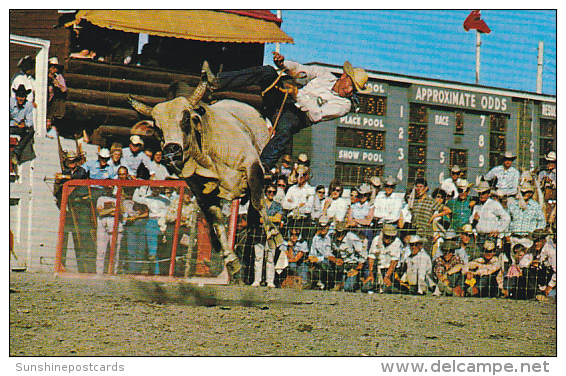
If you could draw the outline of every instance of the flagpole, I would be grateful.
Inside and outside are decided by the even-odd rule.
[[[481,38],[481,34],[477,29],[476,31],[476,85],[479,85],[480,75],[480,54]]]

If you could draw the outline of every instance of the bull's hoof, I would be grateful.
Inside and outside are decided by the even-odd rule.
[[[226,265],[227,271],[231,278],[238,273],[241,269],[241,265],[238,259],[234,259],[234,260],[227,262]]]

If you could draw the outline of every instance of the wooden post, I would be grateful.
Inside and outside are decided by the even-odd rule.
[[[477,29],[476,32],[476,81],[476,85],[479,85],[480,77],[480,54],[481,38],[481,34]]]

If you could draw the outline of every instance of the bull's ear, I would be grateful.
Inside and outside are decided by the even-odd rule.
[[[191,112],[188,110],[184,110],[182,113],[181,127],[184,132],[186,133],[190,133],[191,127]]]

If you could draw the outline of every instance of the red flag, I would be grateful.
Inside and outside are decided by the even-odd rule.
[[[490,34],[491,29],[487,25],[481,18],[480,10],[473,10],[467,17],[463,24],[465,31],[469,31],[471,29],[475,29],[482,33]]]

